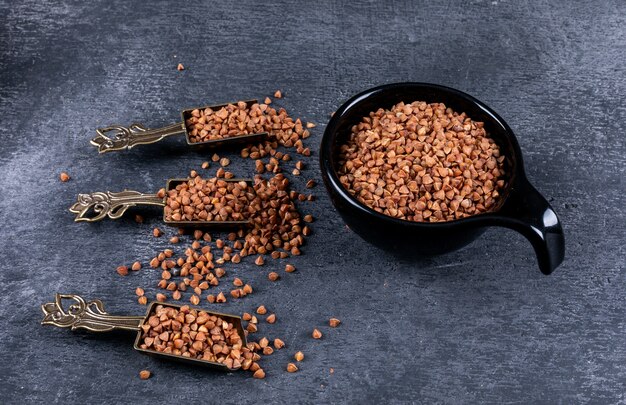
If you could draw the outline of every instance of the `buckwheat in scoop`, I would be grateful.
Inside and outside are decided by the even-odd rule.
[[[253,366],[259,358],[252,348],[243,344],[243,340],[234,325],[217,316],[186,306],[178,308],[158,305],[153,313],[142,327],[142,334],[139,348],[186,357],[220,363],[231,369],[242,369],[247,370],[252,367],[256,368],[259,366]]]
[[[165,210],[165,215],[167,220],[179,221],[183,220],[192,221],[240,221],[248,219],[251,209],[250,205],[255,196],[254,191],[245,181],[235,182],[228,182],[222,179],[216,178],[203,179],[197,176],[168,191]]]

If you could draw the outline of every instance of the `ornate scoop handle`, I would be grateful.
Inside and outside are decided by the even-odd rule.
[[[69,210],[76,215],[75,222],[93,222],[101,220],[107,216],[112,219],[120,218],[128,208],[138,205],[151,205],[164,206],[165,202],[164,198],[159,197],[155,194],[146,194],[135,191],[127,190],[120,192],[97,192],[86,194],[79,194],[76,203],[71,206]]]
[[[94,146],[98,148],[99,153],[103,153],[128,149],[130,149],[137,145],[144,144],[151,144],[159,141],[168,136],[179,134],[185,132],[185,127],[183,122],[179,122],[165,127],[154,129],[149,129],[138,123],[134,123],[127,127],[117,125],[96,129],[97,135],[89,142]]]
[[[87,302],[80,296],[72,294],[61,294],[57,293],[54,302],[44,303],[41,307],[44,314],[44,318],[41,323],[43,325],[51,325],[63,328],[71,328],[71,330],[84,329],[94,332],[108,332],[116,329],[136,331],[140,330],[140,325],[144,318],[143,316],[116,316],[110,315],[104,310],[103,303],[99,300],[94,300]],[[75,301],[66,310],[63,308],[63,299]]]

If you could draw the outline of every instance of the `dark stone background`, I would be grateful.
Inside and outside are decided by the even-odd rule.
[[[163,402],[167,400],[202,402],[267,402],[586,403],[626,402],[625,184],[626,78],[626,6],[623,1],[519,2],[514,1],[430,2],[242,2],[19,1],[1,0],[0,5],[0,213],[1,223],[0,390],[3,402]],[[148,269],[121,279],[114,268],[138,258],[145,262],[168,243],[148,235],[158,220],[158,210],[147,210],[148,223],[138,226],[131,217],[94,224],[76,224],[67,210],[79,192],[129,189],[152,191],[162,186],[166,178],[183,176],[206,159],[203,154],[186,149],[181,139],[100,157],[88,143],[97,127],[141,121],[150,127],[175,122],[181,108],[268,95],[281,88],[286,97],[278,103],[296,116],[319,124],[308,143],[314,151],[304,176],[294,181],[299,190],[308,178],[320,179],[316,152],[329,114],[351,95],[378,84],[402,81],[426,81],[451,86],[472,94],[498,111],[516,132],[525,157],[529,178],[559,212],[566,234],[567,253],[565,263],[550,277],[539,273],[530,244],[515,232],[494,228],[462,251],[416,263],[401,261],[365,243],[344,227],[320,185],[315,190],[319,201],[300,207],[317,218],[303,255],[293,260],[299,270],[273,285],[266,280],[267,271],[284,267],[284,262],[257,268],[249,259],[230,272],[251,281],[257,293],[217,308],[237,314],[263,303],[278,314],[278,322],[260,333],[284,338],[287,348],[263,360],[267,378],[259,382],[243,372],[227,374],[159,361],[132,351],[132,334],[96,335],[40,326],[42,303],[51,300],[56,292],[77,292],[88,298],[101,298],[111,313],[141,314],[133,290],[142,284],[153,297],[158,274]],[[286,374],[284,367],[297,349],[307,354],[298,374]],[[246,175],[254,165],[231,154],[234,170]],[[331,331],[325,324],[330,316],[342,318],[342,327]],[[143,367],[155,373],[148,382],[137,379]],[[314,342],[309,333],[320,326],[325,339]],[[57,177],[64,169],[73,179],[62,184]],[[187,67],[182,73],[175,69],[180,61]]]

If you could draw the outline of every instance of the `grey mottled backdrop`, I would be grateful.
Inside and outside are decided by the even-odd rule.
[[[0,253],[2,258],[0,306],[0,392],[4,403],[152,402],[183,398],[195,402],[276,402],[575,403],[624,403],[626,399],[626,289],[625,260],[626,4],[622,1],[450,1],[180,2],[0,0]],[[87,142],[99,126],[137,121],[153,126],[174,122],[183,107],[270,95],[280,88],[286,95],[279,103],[294,115],[319,124],[308,141],[314,151],[304,175],[294,183],[301,190],[307,178],[321,179],[316,161],[318,145],[330,113],[352,94],[381,83],[421,80],[451,86],[470,93],[497,110],[516,132],[525,156],[529,178],[559,212],[566,231],[567,259],[549,278],[539,273],[530,245],[519,234],[495,228],[460,252],[415,263],[401,261],[364,243],[344,227],[320,185],[315,190],[319,200],[301,208],[317,218],[303,256],[293,260],[299,270],[273,285],[265,280],[268,270],[284,267],[284,262],[259,269],[249,260],[231,271],[253,283],[256,294],[218,308],[237,314],[263,303],[277,313],[279,321],[261,333],[284,338],[287,348],[263,360],[268,378],[255,381],[246,373],[223,374],[159,361],[134,352],[129,335],[99,336],[40,326],[40,304],[53,298],[55,292],[79,292],[87,298],[101,298],[112,313],[142,313],[133,292],[141,284],[153,297],[158,276],[149,269],[121,279],[114,267],[138,259],[145,261],[168,242],[148,236],[158,220],[157,210],[146,211],[147,223],[139,226],[131,218],[92,224],[75,224],[67,210],[78,192],[121,189],[156,190],[170,177],[182,176],[206,159],[201,153],[187,150],[179,140],[100,157]],[[307,357],[296,375],[283,370],[294,350],[303,350]],[[245,175],[254,165],[232,155],[233,169]],[[324,325],[331,315],[344,321],[335,331]],[[313,342],[310,330],[321,326],[325,339]],[[155,373],[148,382],[137,379],[143,367]],[[73,179],[61,184],[57,176],[65,169]],[[187,70],[175,70],[180,61]]]

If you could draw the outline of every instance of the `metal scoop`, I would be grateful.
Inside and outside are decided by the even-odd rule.
[[[253,143],[261,141],[269,136],[268,132],[264,132],[251,134],[244,134],[223,138],[213,139],[201,142],[192,142],[190,136],[191,129],[186,126],[187,119],[189,119],[193,110],[209,108],[213,110],[218,110],[230,104],[237,104],[237,102],[188,109],[181,111],[182,122],[155,129],[149,129],[139,123],[134,123],[127,127],[116,125],[96,129],[97,135],[89,142],[94,146],[98,148],[99,153],[103,153],[122,150],[126,149],[130,149],[137,145],[155,143],[169,136],[185,133],[187,144],[191,146],[211,146],[216,147],[228,144],[241,143]],[[244,102],[248,108],[257,103],[257,100],[249,100]]]
[[[210,227],[214,228],[231,227],[240,227],[250,224],[250,220],[236,221],[176,221],[166,219],[165,210],[167,196],[159,197],[156,193],[152,194],[148,194],[130,190],[118,192],[96,192],[85,194],[78,194],[77,201],[68,210],[76,215],[74,222],[94,222],[102,220],[107,216],[112,219],[117,219],[121,217],[128,208],[140,205],[154,205],[164,207],[163,216],[163,220],[167,225],[182,227]],[[175,188],[179,184],[189,181],[191,179],[169,179],[165,187],[166,193],[170,190]],[[243,181],[252,186],[252,179],[222,179],[227,182],[239,182]]]
[[[154,311],[154,305],[161,305],[181,309],[180,305],[156,302],[150,303],[145,316],[117,316],[108,314],[104,309],[102,301],[94,300],[87,302],[80,295],[56,293],[55,301],[40,305],[45,316],[41,323],[43,325],[51,325],[63,328],[71,328],[71,330],[84,329],[93,332],[107,332],[115,330],[137,331],[137,336],[134,343],[134,349],[146,354],[192,364],[225,370],[232,370],[222,363],[165,353],[141,348],[142,326],[147,323],[150,316]],[[241,337],[243,346],[247,346],[246,336],[243,329],[240,316],[212,312],[202,309],[207,314],[216,316],[233,325]],[[75,301],[65,310],[63,306],[63,299]]]

